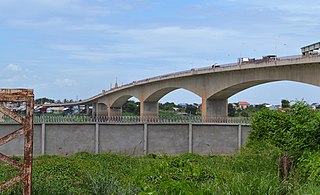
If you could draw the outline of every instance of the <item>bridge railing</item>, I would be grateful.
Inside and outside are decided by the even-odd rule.
[[[208,117],[205,119],[200,116],[142,116],[144,117],[136,116],[97,116],[93,117],[85,115],[39,115],[34,117],[34,123],[93,123],[120,123],[118,124],[125,123],[216,123],[239,124],[248,124],[250,119],[245,117]],[[16,124],[16,122],[8,117],[4,115],[0,124]]]

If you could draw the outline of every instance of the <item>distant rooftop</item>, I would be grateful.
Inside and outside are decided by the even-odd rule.
[[[249,102],[241,101],[240,100],[239,105],[250,105],[250,103]]]

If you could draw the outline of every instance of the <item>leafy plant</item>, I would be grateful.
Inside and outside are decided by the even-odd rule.
[[[306,150],[314,151],[319,149],[320,143],[320,113],[311,109],[303,102],[298,102],[293,105],[291,110],[287,113],[283,113],[278,111],[273,111],[266,109],[260,112],[253,116],[251,124],[252,130],[249,135],[249,140],[266,140],[271,143],[274,144],[284,150],[296,155],[298,157]]]

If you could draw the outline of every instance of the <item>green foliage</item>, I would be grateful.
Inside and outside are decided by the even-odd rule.
[[[159,110],[159,116],[176,116],[177,114],[173,111],[163,110]]]
[[[164,103],[159,103],[159,109],[161,110],[170,111],[174,111],[173,107],[174,108],[178,106],[173,102],[168,102]]]
[[[252,117],[252,121],[251,124],[252,130],[249,135],[249,144],[252,142],[262,141],[267,142],[278,147],[283,151],[288,151],[296,158],[293,172],[291,178],[292,186],[288,185],[291,188],[295,190],[299,194],[307,189],[311,186],[311,190],[307,190],[309,194],[314,194],[314,189],[320,189],[319,183],[320,181],[320,111],[315,111],[310,108],[303,102],[297,102],[287,112],[271,111],[266,109]],[[301,186],[298,188],[295,186]]]
[[[281,99],[281,107],[284,108],[290,108],[290,102],[287,100],[283,99],[282,101]]]
[[[228,106],[228,116],[233,117],[235,117],[236,111],[236,110],[233,105],[234,104],[229,103]]]
[[[191,105],[193,104],[188,104],[185,108],[185,112],[188,114],[193,115],[197,115],[198,108],[196,104]]]
[[[293,105],[291,110],[287,113],[283,113],[278,111],[273,111],[265,109],[253,116],[251,124],[252,130],[249,136],[249,140],[266,140],[271,143],[274,144],[284,150],[292,153],[298,156],[305,150],[318,150],[320,145],[320,113],[311,109],[305,103],[299,102]]]
[[[320,151],[314,152],[307,151],[303,153],[303,154],[298,160],[299,173],[304,177],[301,178],[307,178],[307,180],[312,181],[314,181],[320,183]]]
[[[250,117],[257,113],[258,112],[266,108],[265,104],[254,105],[250,105],[246,108],[242,110],[243,109],[235,109],[240,106],[237,103],[233,104],[229,103],[228,106],[228,116],[233,117],[237,117],[241,116],[244,117]]]
[[[85,178],[82,175],[82,169],[79,165],[74,159],[55,156],[43,156],[40,161],[36,159],[34,163],[33,180],[33,184],[34,182],[33,189],[34,193],[39,194],[51,194],[49,193],[56,194],[79,194],[85,191],[82,187],[85,182]],[[46,185],[41,184],[45,183]]]
[[[40,105],[42,105],[47,102],[48,103],[55,103],[55,100],[44,97],[42,98],[35,99],[35,104]]]
[[[126,115],[134,115],[139,116],[140,110],[140,106],[139,104],[135,102],[130,100],[131,101],[127,101],[122,107],[123,111],[125,114]]]
[[[102,154],[98,155],[86,153],[79,153],[68,157],[54,156],[42,156],[34,159],[33,174],[33,194],[144,194],[235,194],[239,195],[256,194],[291,194],[316,194],[320,188],[319,185],[319,159],[320,153],[305,153],[299,163],[299,167],[303,167],[305,172],[293,175],[294,177],[289,180],[289,190],[284,191],[285,185],[279,180],[278,171],[278,159],[282,152],[281,149],[266,141],[252,141],[243,147],[239,155],[225,156],[202,156],[194,154],[185,154],[177,156],[160,155],[150,154],[146,156],[138,157],[134,157],[111,154]],[[14,171],[5,164],[0,164],[0,171],[3,172],[0,177],[3,181],[13,175]],[[16,185],[1,194],[22,194],[21,185]],[[304,174],[311,175],[306,181],[302,181],[299,177]]]
[[[192,192],[199,192],[200,189],[203,183],[212,183],[215,178],[214,173],[208,168],[202,166],[202,163],[200,163],[201,157],[196,155],[186,154],[178,157],[161,156],[156,159],[162,160],[150,169],[142,173],[137,176],[137,180],[139,181],[138,185],[142,187],[142,189],[145,193],[176,194],[192,194]],[[154,155],[150,157],[155,158]]]

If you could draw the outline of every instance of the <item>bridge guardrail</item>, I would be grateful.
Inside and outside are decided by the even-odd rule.
[[[112,123],[116,124],[133,123],[216,123],[239,124],[248,124],[251,118],[241,117],[209,117],[204,119],[200,116],[142,116],[144,117],[136,116],[100,116],[92,117],[85,115],[39,115],[34,117],[34,123]],[[16,124],[16,122],[8,117],[4,116],[3,120],[0,124]]]

